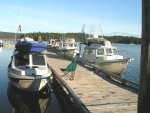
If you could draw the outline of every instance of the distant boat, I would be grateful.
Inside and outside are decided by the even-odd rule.
[[[87,38],[85,44],[87,45],[84,49],[84,51],[83,56],[79,57],[78,56],[78,60],[85,61],[99,68],[110,72],[113,73],[120,75],[123,73],[127,66],[129,61],[130,61],[130,58],[126,58],[123,56],[118,54],[121,52],[125,52],[127,53],[127,51],[125,50],[121,51],[117,51],[117,48],[112,46],[110,41],[107,40],[103,38]]]
[[[2,52],[2,47],[0,47],[0,52]]]
[[[74,54],[79,54],[79,47],[77,43],[76,43],[74,38],[65,38],[62,40],[57,41],[59,40],[55,40],[51,46],[52,48],[50,48],[50,49],[54,48],[53,49],[57,54],[62,55],[66,57],[68,57],[73,58]]]
[[[4,41],[0,40],[0,46],[3,46],[3,42]]]
[[[56,39],[51,39],[48,41],[47,48],[50,49],[54,49],[59,46],[59,44],[60,40]]]
[[[40,42],[36,42],[28,38],[24,38],[26,39],[19,41],[21,42],[16,43],[15,48],[16,46],[14,53],[13,51],[12,59],[8,67],[8,77],[11,83],[18,88],[23,90],[30,91],[38,91],[42,89],[50,80],[51,77],[51,79],[53,78],[51,69],[49,67],[47,62],[46,53],[46,46],[45,44]]]

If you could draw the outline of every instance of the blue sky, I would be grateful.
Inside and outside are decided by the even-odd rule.
[[[58,32],[62,33],[69,32],[80,32],[82,28],[83,25],[85,25],[85,32],[99,32],[99,35],[101,31],[105,34],[110,34],[116,32],[133,34],[137,35],[141,35],[142,15],[142,0],[0,0],[1,7],[0,10],[0,31],[9,32],[17,32],[17,28],[19,23],[21,24],[23,33],[34,32]],[[22,15],[21,15],[21,11],[22,11]],[[20,14],[21,16],[21,20],[20,18]]]

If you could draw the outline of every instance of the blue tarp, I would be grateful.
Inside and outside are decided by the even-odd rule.
[[[30,52],[41,52],[46,50],[47,49],[45,44],[41,42],[18,42],[15,46],[17,51],[21,51]]]

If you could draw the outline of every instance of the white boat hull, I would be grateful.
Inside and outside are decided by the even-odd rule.
[[[127,66],[129,61],[128,59],[120,60],[112,60],[100,62],[91,62],[86,59],[85,59],[81,57],[77,58],[82,61],[82,60],[91,64],[92,65],[93,63],[94,66],[106,71],[117,74],[117,75],[121,75],[123,73]]]
[[[123,73],[126,68],[128,64],[128,60],[117,60],[119,61],[114,61],[100,62],[94,64],[95,66],[107,71],[111,72],[112,73],[116,73],[114,74],[121,75]]]
[[[73,58],[74,54],[75,53],[79,53],[74,50],[76,49],[56,49],[57,54],[59,54],[65,57]]]
[[[48,83],[50,78],[49,77],[49,76],[44,78],[32,77],[25,76],[17,78],[14,77],[14,74],[13,76],[10,74],[8,74],[9,79],[11,84],[12,84],[18,88],[19,89],[29,91],[36,92],[34,91],[39,91]]]

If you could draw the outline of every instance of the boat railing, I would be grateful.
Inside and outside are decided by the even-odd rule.
[[[116,50],[115,49],[114,54],[118,56],[121,55],[122,55],[124,59],[128,58],[128,50]]]

